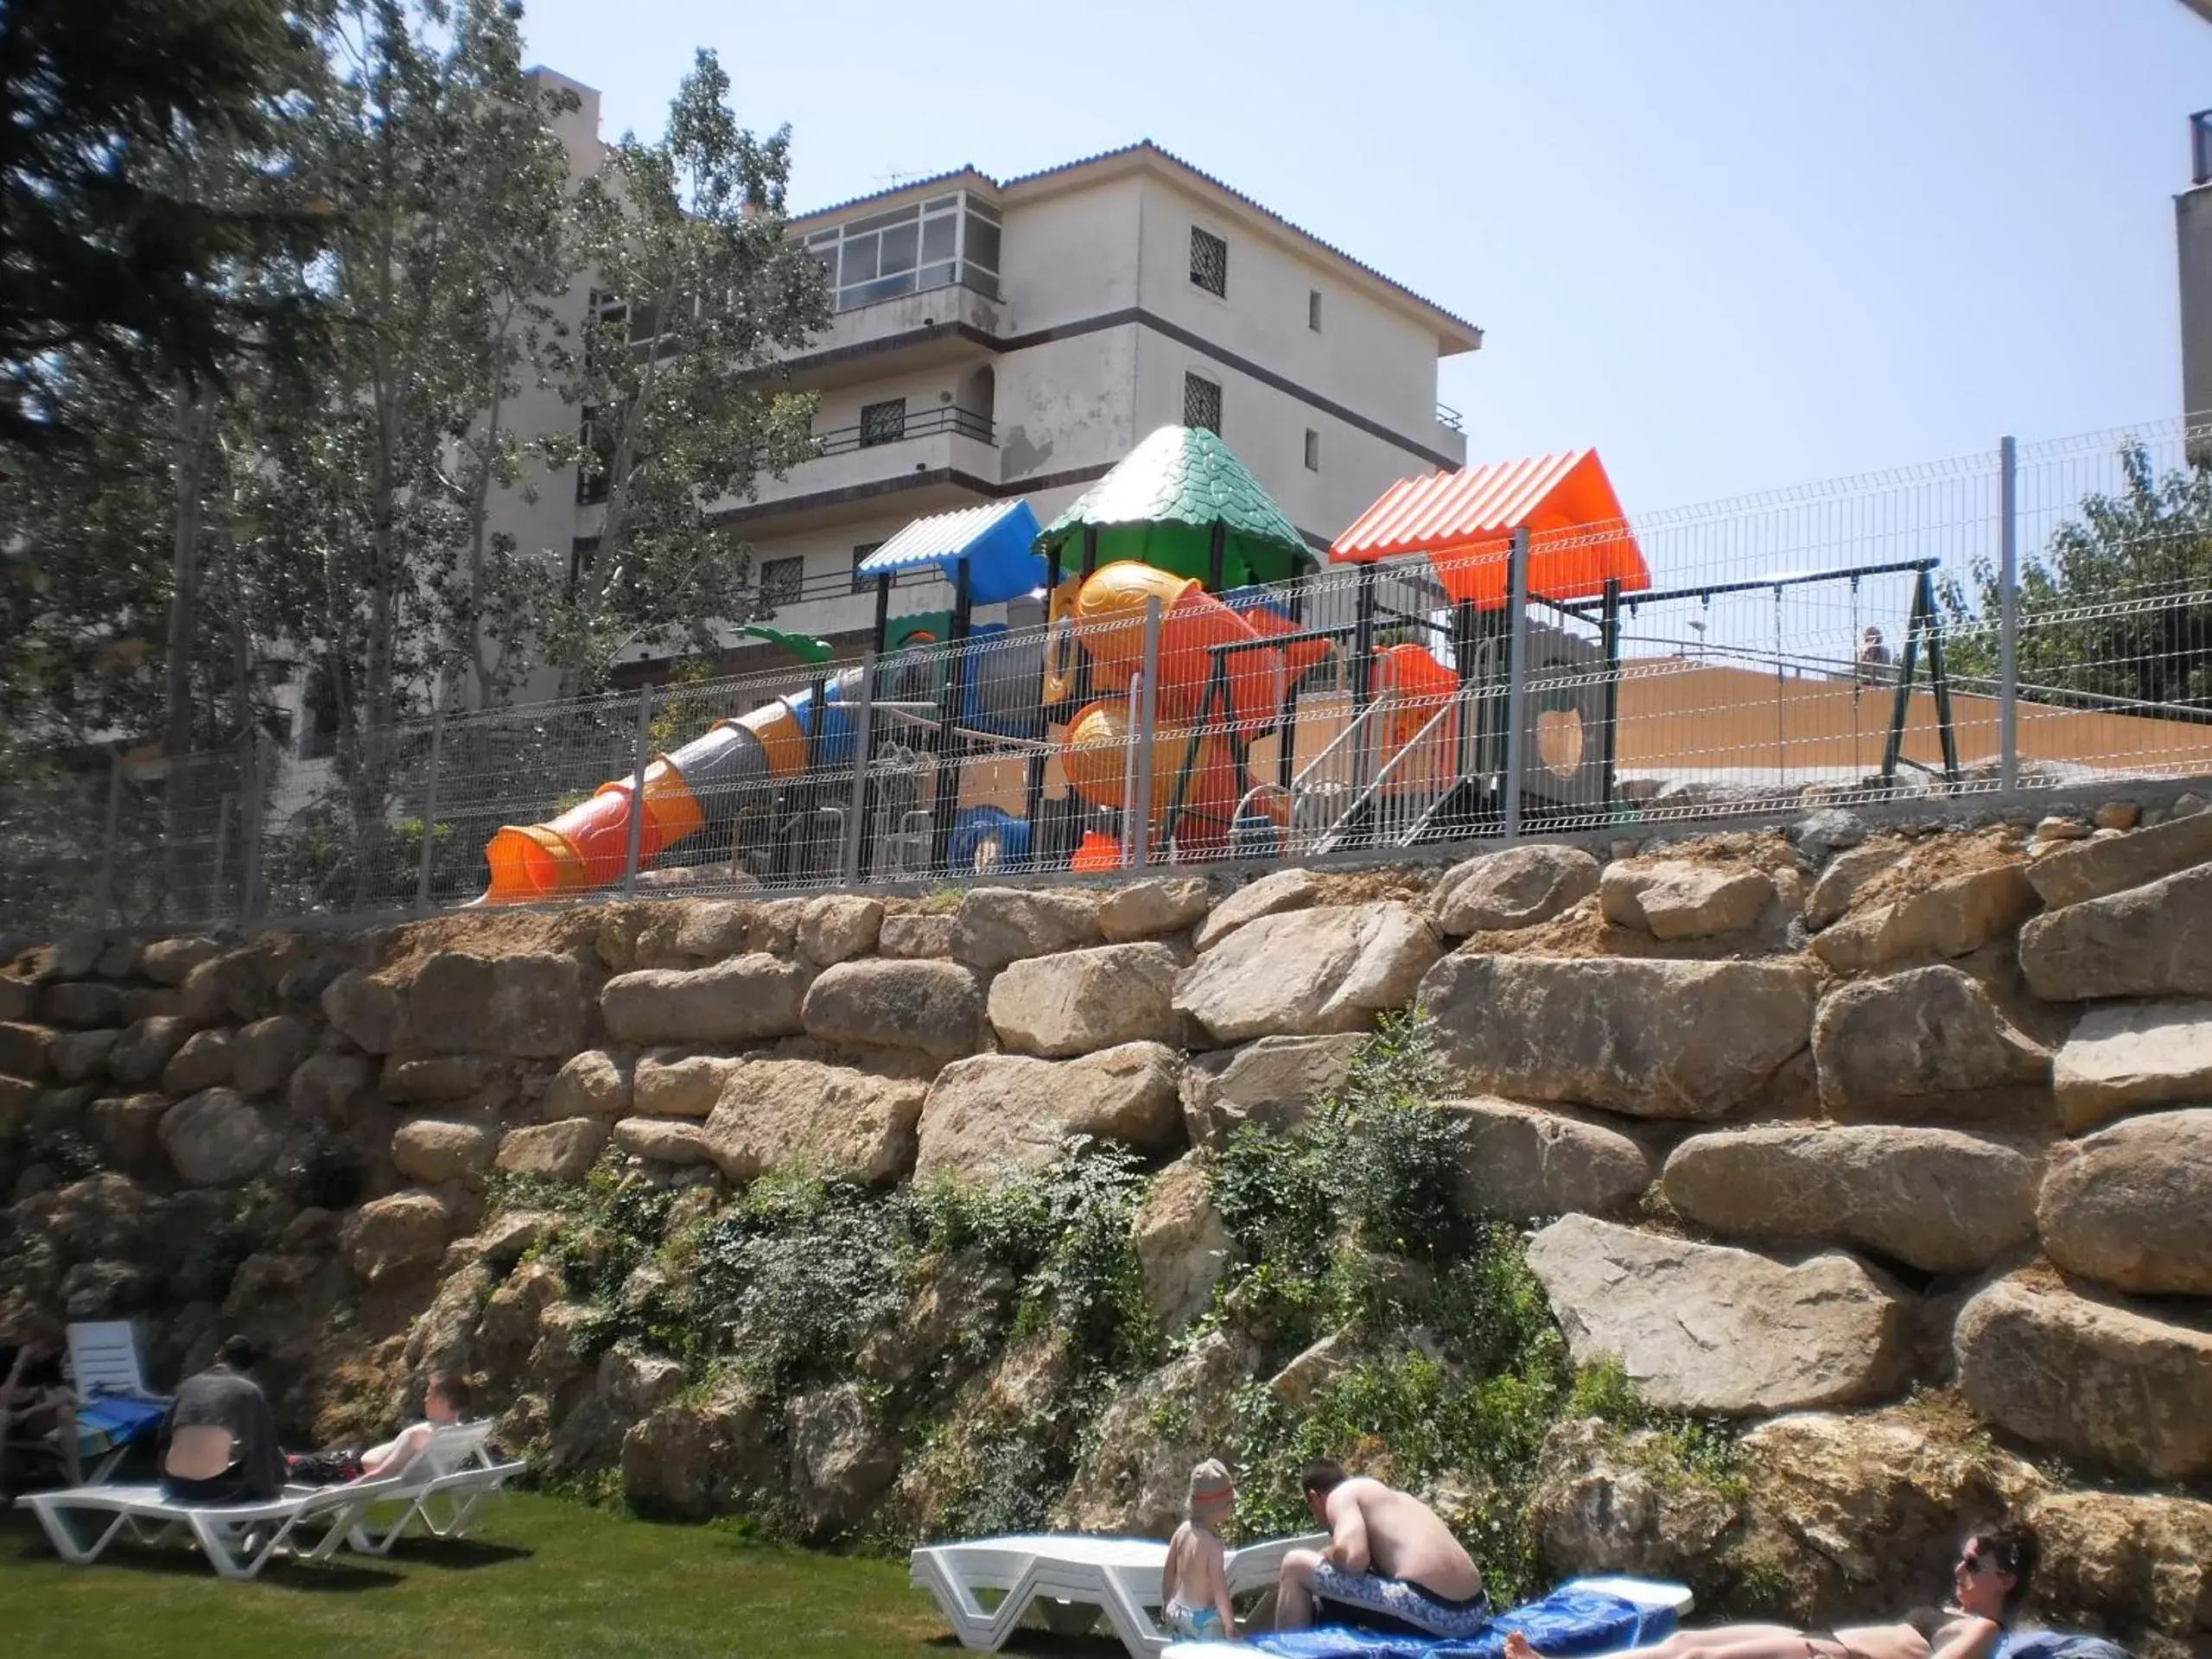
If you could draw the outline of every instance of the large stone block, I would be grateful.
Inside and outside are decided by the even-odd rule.
[[[2125,1642],[2133,1652],[2170,1659],[2202,1653],[2212,1625],[2212,1503],[2177,1497],[2076,1491],[2049,1493],[2034,1503],[2026,1516],[2042,1548],[2031,1606],[2054,1625],[2103,1631]]]
[[[1865,1403],[1885,1396],[1902,1380],[1908,1363],[1909,1309],[1900,1294],[1847,1255],[1825,1255],[1793,1265],[1746,1251],[1666,1237],[1573,1215],[1539,1231],[1529,1247],[1529,1265],[1544,1285],[1578,1365],[1615,1355],[1651,1403],[1672,1409],[1727,1416],[1764,1416],[1809,1408]]]
[[[270,1012],[271,988],[264,975],[263,957],[255,950],[241,948],[194,965],[178,988],[178,1014],[196,1025],[249,1022]]]
[[[2087,840],[2055,850],[2028,867],[2028,878],[2045,904],[2053,910],[2122,892],[2212,861],[2212,813],[2192,813],[2172,818],[2157,826],[2102,840]]]
[[[875,948],[885,910],[881,900],[852,894],[826,894],[809,901],[800,915],[796,940],[800,955],[817,966],[825,966],[868,954]]]
[[[988,1017],[1002,1045],[1009,1050],[1050,1058],[1069,1058],[1130,1041],[1178,1042],[1183,1023],[1173,1003],[1179,964],[1174,952],[1159,943],[1112,944],[1019,961],[1004,969],[993,981],[988,998]]]
[[[499,1146],[494,1132],[479,1124],[426,1117],[410,1120],[395,1132],[391,1149],[394,1166],[404,1178],[429,1185],[476,1179],[492,1166]]]
[[[2212,1334],[2016,1276],[1992,1284],[1970,1300],[1956,1319],[1954,1338],[1959,1386],[1967,1401],[1993,1424],[2038,1446],[2158,1480],[2189,1479],[2212,1471]]]
[[[109,1054],[123,1033],[117,1028],[65,1031],[56,1034],[48,1050],[49,1067],[54,1079],[65,1084],[75,1084],[92,1078],[104,1072]]]
[[[633,1067],[626,1056],[594,1048],[570,1057],[551,1080],[545,1096],[544,1111],[549,1119],[582,1116],[619,1116],[631,1110],[633,1084]]]
[[[1601,868],[1596,857],[1577,848],[1544,843],[1532,843],[1477,855],[1449,869],[1430,895],[1427,912],[1445,936],[1458,938],[1472,933],[1516,930],[1549,921],[1599,888]]]
[[[247,1095],[269,1095],[282,1086],[315,1047],[316,1032],[312,1022],[298,1014],[281,1014],[241,1027],[233,1035],[231,1052],[235,1085]]]
[[[214,1087],[176,1103],[159,1118],[157,1135],[181,1180],[192,1186],[229,1186],[243,1184],[265,1169],[278,1151],[278,1141],[253,1107],[232,1090]]]
[[[435,1194],[423,1192],[404,1192],[374,1199],[362,1206],[348,1218],[340,1244],[348,1263],[361,1278],[372,1283],[428,1270],[438,1265],[450,1232],[451,1214],[445,1202]]]
[[[613,1144],[628,1153],[648,1161],[675,1166],[708,1166],[715,1163],[712,1143],[703,1126],[689,1121],[654,1117],[620,1118],[614,1123],[612,1135]]]
[[[48,984],[41,992],[39,1007],[42,1019],[54,1026],[80,1029],[117,1027],[121,1018],[121,996],[114,987],[93,982],[60,982]]]
[[[1181,932],[1204,920],[1211,906],[1211,885],[1201,877],[1161,877],[1139,881],[1112,891],[1101,900],[1096,916],[1101,933],[1109,943],[1124,943]]]
[[[877,950],[883,957],[894,959],[946,958],[951,952],[955,918],[951,914],[908,912],[885,916],[879,932]]]
[[[1225,1147],[1230,1134],[1249,1123],[1279,1135],[1294,1135],[1302,1127],[1316,1103],[1339,1095],[1348,1081],[1355,1058],[1369,1039],[1362,1033],[1313,1036],[1267,1037],[1234,1050],[1214,1052],[1194,1056],[1181,1077],[1181,1097],[1186,1129],[1192,1144],[1217,1151]]]
[[[1307,907],[1319,903],[1324,888],[1312,871],[1294,867],[1271,873],[1234,892],[1216,906],[1198,929],[1192,943],[1200,952],[1210,949],[1240,928],[1263,917]]]
[[[417,1044],[435,1054],[493,1053],[530,1058],[565,1058],[583,1045],[587,1006],[581,966],[571,955],[549,955],[483,957],[463,952],[440,952],[425,961],[408,993],[408,1019]]]
[[[2019,960],[2031,991],[2046,1001],[2078,1001],[2112,997],[2212,996],[2212,868],[2200,867],[2113,894],[2074,904],[2033,918],[2021,931]]]
[[[2140,1116],[2052,1151],[2036,1212],[2046,1253],[2061,1268],[2136,1294],[2212,1296],[2212,1109],[2202,1108]]]
[[[1573,1213],[1611,1215],[1627,1209],[1649,1187],[1656,1173],[1655,1160],[1643,1143],[1619,1130],[1586,1118],[1497,1099],[1450,1102],[1446,1108],[1464,1123],[1458,1181],[1459,1203],[1468,1214],[1519,1221]]]
[[[1099,896],[1084,891],[976,887],[966,893],[957,916],[950,941],[951,954],[958,961],[984,970],[996,969],[1019,959],[1102,943],[1098,920]]]
[[[1161,1330],[1172,1337],[1211,1306],[1215,1287],[1228,1271],[1235,1245],[1211,1198],[1211,1166],[1194,1153],[1168,1166],[1154,1181],[1136,1224],[1135,1246],[1148,1305]]]
[[[496,1160],[498,1168],[506,1173],[542,1176],[560,1180],[580,1180],[588,1173],[607,1141],[610,1125],[606,1118],[585,1116],[511,1129],[501,1138]]]
[[[942,1059],[973,1053],[988,1046],[984,997],[976,975],[956,961],[875,959],[841,963],[824,970],[805,992],[802,1019],[807,1034],[823,1042],[910,1048]]]
[[[92,1135],[114,1166],[130,1171],[149,1167],[161,1148],[157,1133],[160,1118],[168,1110],[171,1102],[160,1094],[141,1093],[124,1096],[111,1096],[94,1100],[86,1110]]]
[[[327,1022],[354,1046],[372,1054],[384,1054],[400,1046],[404,1033],[407,1002],[397,986],[372,976],[368,969],[354,968],[339,974],[323,990],[319,1002]]]
[[[1052,1161],[1066,1137],[1075,1134],[1117,1141],[1154,1155],[1174,1149],[1182,1140],[1176,1054],[1159,1044],[1133,1043],[1070,1061],[1052,1061],[1017,1056],[981,1055],[948,1064],[931,1087],[922,1116],[915,1173],[986,1178],[1002,1166],[1038,1167]]]
[[[825,1539],[859,1525],[896,1477],[899,1466],[900,1437],[870,1403],[866,1392],[855,1382],[824,1387],[793,1398],[787,1408],[788,1477],[785,1489],[810,1538]]]
[[[1725,1236],[1760,1240],[1838,1240],[1929,1272],[1961,1273],[1979,1268],[2032,1236],[2040,1157],[2033,1144],[1943,1128],[1796,1125],[1697,1135],[1679,1145],[1666,1161],[1662,1189],[1670,1205],[1688,1220]]]
[[[465,1101],[487,1095],[494,1100],[507,1091],[508,1083],[505,1065],[497,1057],[486,1054],[454,1053],[409,1059],[387,1058],[378,1081],[378,1092],[389,1102],[409,1104]]]
[[[726,1178],[746,1182],[769,1172],[805,1172],[874,1185],[896,1181],[914,1167],[917,1128],[926,1091],[921,1084],[807,1060],[760,1060],[744,1066],[732,1077],[704,1128],[708,1148]]]
[[[50,1028],[19,1021],[0,1022],[0,1072],[27,1079],[41,1079],[48,1074],[50,1052],[56,1035]]]
[[[618,1041],[639,1045],[743,1043],[798,1034],[802,1028],[799,1009],[806,987],[806,973],[798,964],[757,951],[696,970],[648,969],[613,976],[601,993],[601,1011],[609,1033]]]
[[[636,1114],[653,1117],[703,1119],[710,1115],[731,1078],[747,1063],[741,1058],[716,1056],[683,1056],[667,1058],[648,1055],[640,1058],[635,1071],[632,1098]]]
[[[1407,1005],[1441,950],[1436,935],[1421,918],[1402,904],[1378,902],[1287,912],[1252,920],[1207,950],[1176,979],[1173,1006],[1198,1020],[1218,1044],[1233,1044],[1274,1034],[1315,1034],[1367,1029],[1380,1012]]]
[[[367,1058],[360,1054],[321,1052],[311,1053],[296,1067],[288,1084],[287,1100],[292,1113],[304,1118],[334,1122],[344,1121],[372,1091],[372,1071]]]
[[[2045,1090],[2051,1069],[2048,1051],[2007,1022],[1977,982],[1955,968],[1939,964],[1847,984],[1821,1001],[1814,1022],[1813,1045],[1821,1100],[1838,1117],[1916,1122],[1932,1118],[2011,1119],[2027,1126],[2048,1122],[2052,1112]]]
[[[1969,954],[2007,933],[2034,912],[2039,902],[2020,864],[2005,864],[1940,880],[1897,899],[1853,912],[1817,935],[1811,944],[1814,953],[1838,972],[1856,973],[1900,962],[1955,957]]]
[[[2053,1084],[2062,1125],[2076,1134],[2123,1113],[2212,1098],[2212,1001],[2167,999],[2094,1006],[2084,1011],[2054,1058]],[[2212,823],[2212,813],[2197,815]]]
[[[1600,887],[1601,908],[1605,919],[1616,925],[1644,931],[1661,941],[1698,939],[1740,931],[1754,924],[1775,898],[1774,882],[1762,869],[1719,867],[1680,860],[1664,860],[1642,865],[1618,863],[1605,868]]]
[[[221,954],[221,947],[214,939],[194,937],[157,940],[144,945],[137,964],[139,973],[162,986],[180,987],[194,969]]]
[[[1893,842],[1857,846],[1840,854],[1823,869],[1806,899],[1803,913],[1808,929],[1816,932],[1841,918],[1873,878],[1899,861],[1904,850]]]
[[[1509,957],[1462,954],[1444,958],[1422,982],[1419,999],[1435,1014],[1443,1057],[1467,1088],[1516,1099],[1592,1105],[1642,1117],[1715,1118],[1751,1100],[1809,1039],[1816,981],[1808,968],[1796,963]]]
[[[233,1082],[234,1071],[232,1051],[235,1034],[226,1027],[198,1031],[185,1039],[164,1065],[161,1076],[162,1090],[173,1097],[181,1098],[207,1088]]]

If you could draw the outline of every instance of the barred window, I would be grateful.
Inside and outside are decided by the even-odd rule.
[[[1188,427],[1201,428],[1219,435],[1222,418],[1222,390],[1219,385],[1195,374],[1186,373],[1185,379],[1184,406],[1184,424]]]
[[[905,435],[906,401],[902,397],[863,405],[861,411],[860,443],[861,447],[871,447],[899,441]]]
[[[802,555],[764,561],[760,567],[760,595],[763,605],[772,607],[795,604],[800,600],[804,577],[804,560]]]
[[[1320,438],[1318,430],[1308,429],[1304,432],[1304,463],[1306,469],[1316,472],[1319,471]]]
[[[1224,239],[1194,226],[1191,233],[1190,258],[1190,280],[1194,285],[1217,296],[1225,297],[1228,248]]]
[[[1309,290],[1308,324],[1310,331],[1318,333],[1322,331],[1322,296],[1319,290]]]
[[[861,573],[860,567],[867,556],[883,545],[883,542],[880,540],[855,545],[852,550],[853,569],[851,588],[854,593],[868,593],[874,591],[877,579],[872,575],[865,575]]]

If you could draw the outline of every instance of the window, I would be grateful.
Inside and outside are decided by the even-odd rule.
[[[1308,326],[1311,332],[1320,333],[1322,327],[1322,296],[1319,290],[1309,290],[1308,314]]]
[[[335,753],[340,725],[340,706],[334,677],[327,664],[318,664],[310,671],[302,693],[302,720],[300,723],[299,754],[302,760],[327,759]]]
[[[795,604],[800,600],[804,580],[804,562],[803,555],[764,561],[760,567],[760,594],[762,604],[772,607]]]
[[[863,405],[861,411],[860,428],[860,446],[865,448],[897,442],[905,436],[906,406],[906,400],[902,397]]]
[[[964,192],[955,192],[855,219],[806,236],[804,246],[823,262],[840,312],[884,300],[960,283],[995,298],[998,293],[1001,217],[992,206]]]
[[[1190,279],[1192,284],[1217,296],[1225,297],[1228,248],[1224,239],[1194,226],[1192,229],[1190,249]]]
[[[579,505],[594,505],[606,501],[609,493],[608,469],[612,458],[609,446],[597,429],[595,409],[587,406],[583,411],[579,434],[581,449],[577,467],[576,499]]]
[[[1185,379],[1184,403],[1184,424],[1188,427],[1201,428],[1219,435],[1222,415],[1222,390],[1219,385],[1192,373],[1186,373]]]
[[[855,593],[870,593],[875,588],[876,578],[872,575],[861,575],[860,567],[865,558],[884,544],[880,540],[856,545],[853,550],[853,573],[851,580],[851,590]]]
[[[1320,444],[1319,435],[1317,430],[1307,429],[1304,434],[1304,465],[1308,471],[1319,471],[1319,454]]]

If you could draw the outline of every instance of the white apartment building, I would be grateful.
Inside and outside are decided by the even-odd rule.
[[[1481,331],[1147,141],[1003,181],[969,167],[798,216],[790,228],[830,269],[835,320],[788,367],[795,385],[819,391],[821,454],[721,510],[734,543],[751,548],[753,580],[779,625],[857,648],[871,630],[874,601],[851,580],[855,561],[918,515],[1021,495],[1047,523],[1155,428],[1171,423],[1205,425],[1220,433],[1319,551],[1396,479],[1465,463],[1459,416],[1437,404],[1439,359],[1479,347]],[[501,524],[522,545],[564,557],[595,533],[601,506],[578,499],[574,473],[542,479],[534,501],[509,497]],[[598,164],[598,96],[588,89],[538,70],[579,96],[562,130],[580,174]],[[768,664],[765,648],[738,648],[725,661],[732,671]],[[575,413],[550,400],[522,420],[571,423]]]

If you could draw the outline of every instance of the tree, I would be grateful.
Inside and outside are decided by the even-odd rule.
[[[812,454],[816,399],[779,383],[774,365],[829,321],[828,289],[822,267],[789,238],[784,220],[791,141],[787,127],[763,143],[739,124],[728,101],[729,82],[713,52],[702,49],[672,102],[665,135],[650,145],[626,133],[578,194],[579,257],[595,274],[598,294],[566,380],[586,429],[582,439],[548,447],[555,460],[574,457],[606,497],[597,538],[547,613],[543,636],[569,696],[590,690],[623,646],[679,642],[711,648],[713,622],[745,620],[747,561],[715,521],[719,503],[751,496],[763,471],[776,475]]]
[[[315,60],[309,32],[283,0],[11,0],[0,9],[0,442],[36,443],[73,431],[63,379],[96,362],[146,393],[180,378],[195,387],[218,378],[262,313],[225,278],[232,266],[273,242],[310,243],[320,234],[317,215],[245,197],[214,198],[196,190],[195,153],[211,147],[258,150],[269,145],[283,105]]]
[[[2042,555],[2025,561],[2018,578],[2017,664],[2022,696],[2030,700],[2105,707],[2117,701],[2212,709],[2212,461],[2199,458],[2160,476],[2145,447],[2131,441],[2118,452],[2124,487],[2116,493],[2094,493],[2082,498],[2079,517],[2060,524]],[[1998,664],[1999,573],[1986,557],[1972,567],[1973,598],[1955,579],[1945,582],[1941,600],[1953,631],[1951,669],[1962,676],[1994,679]]]

